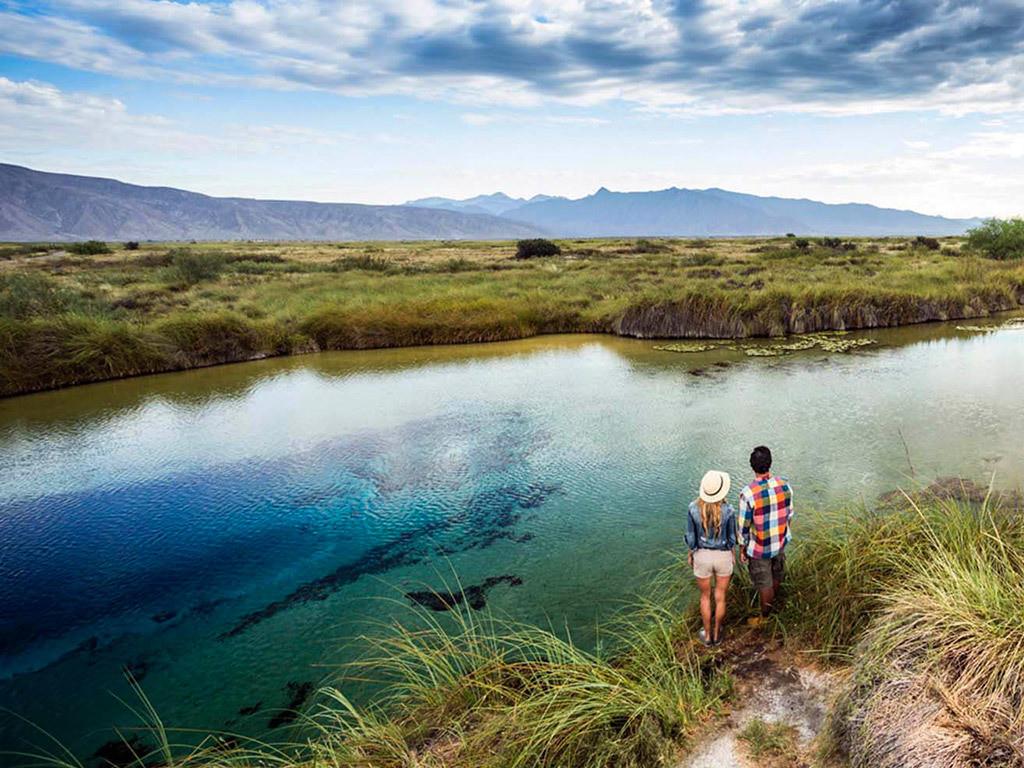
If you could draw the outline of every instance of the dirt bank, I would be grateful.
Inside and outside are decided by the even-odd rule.
[[[937,300],[906,295],[860,300],[855,296],[797,304],[785,298],[771,304],[741,309],[709,306],[707,301],[692,300],[632,306],[612,322],[611,331],[618,335],[647,339],[656,338],[739,338],[777,336],[825,331],[868,329],[890,327],[928,322],[978,318],[1024,306],[1024,286],[1011,293],[996,291],[977,295],[965,300]]]

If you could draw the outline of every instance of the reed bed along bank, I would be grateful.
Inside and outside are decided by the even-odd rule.
[[[253,243],[145,244],[131,250],[114,246],[110,253],[74,254],[44,246],[0,246],[0,396],[112,378],[313,351],[510,340],[546,333],[598,332],[640,337],[743,337],[888,326],[935,320],[977,317],[1020,306],[1024,298],[1024,263],[983,258],[964,251],[961,239],[949,238],[933,249],[910,238],[833,242],[831,246],[781,238],[752,240],[562,240],[559,256],[516,260],[514,243]]]
[[[368,650],[336,686],[323,689],[289,745],[270,746],[234,737],[209,737],[197,748],[178,748],[145,699],[139,715],[149,724],[142,734],[125,733],[129,766],[357,766],[361,768],[525,766],[639,768],[670,765],[698,741],[734,694],[728,658],[695,642],[698,619],[683,585],[690,583],[683,556],[655,580],[638,605],[605,628],[595,649],[581,648],[562,632],[506,623],[489,614],[467,610],[425,615],[362,639]],[[782,638],[791,652],[848,670],[817,747],[820,765],[974,768],[978,766],[1024,767],[1024,506],[1019,495],[995,497],[969,483],[944,482],[913,496],[894,495],[873,507],[825,512],[799,530],[790,554],[783,607],[760,631]],[[345,679],[383,683],[385,693],[367,706],[356,706],[344,696]],[[741,574],[732,591],[732,623],[749,615],[749,585]],[[56,755],[61,766],[79,765],[71,755]]]

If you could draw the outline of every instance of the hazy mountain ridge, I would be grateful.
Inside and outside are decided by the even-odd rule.
[[[980,219],[952,219],[861,204],[828,204],[810,200],[757,196],[718,189],[696,190],[673,188],[658,191],[619,193],[602,188],[592,195],[576,200],[561,198],[523,205],[503,215],[533,225],[559,236],[739,236],[796,234],[850,236],[911,235],[959,235],[979,223]]]
[[[445,210],[454,210],[466,212],[478,212],[501,216],[505,216],[523,205],[555,199],[565,199],[539,194],[528,199],[522,198],[513,198],[501,192],[491,194],[477,196],[460,200],[456,199],[440,197],[430,197],[409,201],[404,205]]]
[[[245,239],[291,240],[497,239],[510,239],[543,234],[530,225],[489,215],[418,207],[225,198],[219,198],[172,188],[131,185],[110,179],[41,172],[14,165],[0,164],[0,240],[24,241],[119,240],[222,240]]]
[[[702,190],[673,188],[646,192],[613,192],[603,188],[581,199],[537,195],[528,200],[497,193],[458,200],[439,197],[424,198],[401,205],[372,205],[215,197],[173,188],[132,185],[109,179],[42,172],[0,163],[0,240],[55,241],[90,239],[115,240],[232,240],[236,239],[301,240],[508,239],[534,237],[693,236],[820,235],[855,236],[960,234],[979,223],[979,219],[953,219],[861,204],[828,204],[812,200],[757,196],[714,188]]]

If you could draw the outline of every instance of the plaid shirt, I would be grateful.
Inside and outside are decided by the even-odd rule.
[[[740,545],[751,559],[766,559],[780,554],[791,538],[789,524],[793,516],[791,488],[785,479],[773,476],[769,476],[752,482],[740,492],[738,522]]]

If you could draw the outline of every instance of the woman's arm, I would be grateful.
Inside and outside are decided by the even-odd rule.
[[[686,542],[691,553],[697,548],[697,544],[699,540],[699,532],[696,530],[695,525],[694,516],[689,506],[686,513],[687,517],[687,523],[685,531],[685,536]]]

